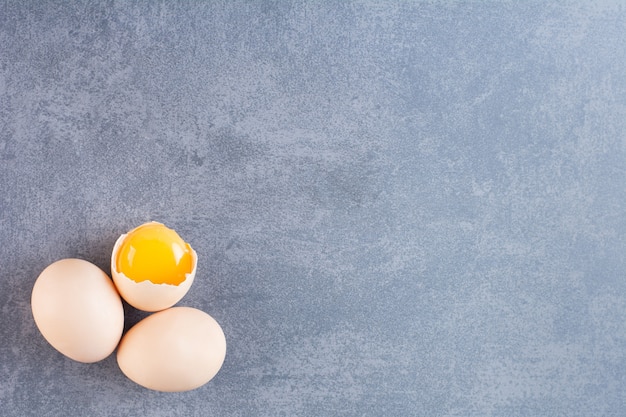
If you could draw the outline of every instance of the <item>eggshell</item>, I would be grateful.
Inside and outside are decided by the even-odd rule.
[[[174,307],[148,316],[130,329],[122,339],[117,352],[117,361],[120,368],[127,377],[142,386],[153,390],[171,392],[188,391],[202,386],[215,376],[224,362],[226,351],[226,342],[224,334],[220,326],[213,318],[203,311],[188,307]]]
[[[74,360],[87,363],[96,362],[105,358],[113,352],[122,336],[124,321],[124,314],[122,302],[118,293],[110,278],[96,265],[81,259],[64,259],[53,263],[43,270],[37,279],[32,290],[31,305],[35,323],[46,340],[62,354]]]
[[[194,280],[197,267],[197,253],[191,248],[192,253],[193,267],[191,273],[187,274],[185,280],[178,285],[162,284],[154,284],[148,280],[137,282],[129,278],[121,272],[117,270],[117,255],[121,246],[128,234],[124,234],[119,237],[114,246],[111,259],[111,271],[113,280],[117,289],[124,300],[134,307],[140,310],[151,312],[159,311],[171,307],[183,298],[190,288]]]

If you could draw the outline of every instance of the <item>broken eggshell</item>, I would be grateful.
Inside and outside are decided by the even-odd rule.
[[[117,263],[117,257],[124,241],[133,231],[145,225],[141,225],[127,233],[120,236],[117,240],[114,246],[111,259],[111,274],[118,291],[124,300],[137,309],[149,312],[155,312],[171,307],[183,298],[190,288],[194,280],[197,267],[197,253],[189,246],[191,250],[192,264],[192,270],[180,284],[174,285],[165,283],[161,284],[156,284],[147,279],[138,282],[128,277],[122,272],[118,270]]]

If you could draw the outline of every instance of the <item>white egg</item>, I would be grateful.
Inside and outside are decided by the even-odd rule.
[[[224,362],[226,351],[226,340],[220,325],[208,314],[200,310],[188,307],[174,307],[169,309],[152,314],[135,325],[122,338],[117,353],[117,360],[120,368],[127,377],[142,386],[153,390],[171,392],[188,391],[202,386],[215,376]]]
[[[31,301],[32,312],[36,325],[46,340],[56,349],[64,355],[76,361],[90,363],[104,359],[112,353],[120,340],[123,331],[124,317],[123,305],[119,295],[110,278],[96,265],[81,259],[64,259],[51,264],[41,272],[33,287]]]

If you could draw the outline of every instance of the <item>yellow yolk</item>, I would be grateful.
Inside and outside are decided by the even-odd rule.
[[[118,271],[122,273],[127,277],[137,282],[148,280],[155,284],[163,284],[178,285],[186,279],[186,275],[192,272],[193,264],[192,251],[189,245],[183,241],[176,232],[159,223],[147,223],[131,231],[124,240],[119,250],[116,263]]]

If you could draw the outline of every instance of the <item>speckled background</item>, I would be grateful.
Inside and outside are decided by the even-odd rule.
[[[47,2],[1,0],[0,17],[0,415],[11,416],[626,416],[626,3],[620,1],[576,2],[299,2],[233,1]],[[63,257],[82,257],[108,271],[112,244],[120,234],[147,220],[159,220],[176,229],[200,254],[197,281],[180,304],[204,309],[222,324],[229,344],[225,365],[213,381],[193,392],[170,394],[147,391],[123,377],[113,357],[87,366],[66,359],[47,344],[36,328],[29,308],[32,284],[46,265]],[[144,316],[127,307],[127,328]]]

